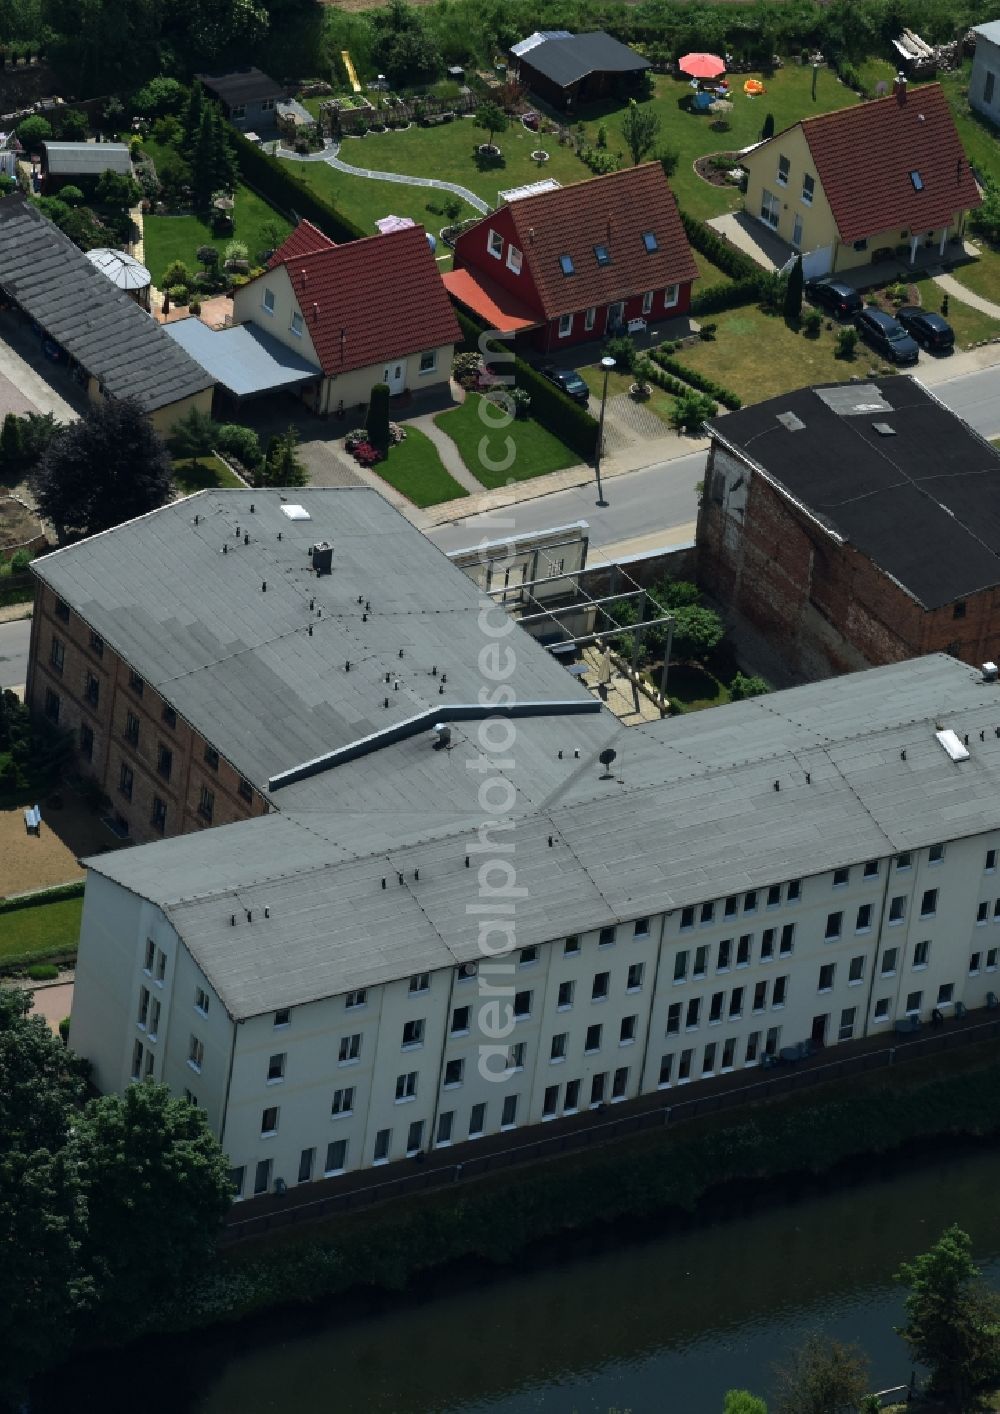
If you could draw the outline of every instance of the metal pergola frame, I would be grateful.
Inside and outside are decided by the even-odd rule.
[[[633,633],[632,656],[632,685],[635,710],[639,711],[638,660],[647,629],[666,625],[667,632],[660,686],[660,696],[665,702],[675,620],[672,614],[659,614],[651,618],[646,616],[650,606],[658,607],[647,589],[637,588],[594,598],[579,582],[586,570],[576,570],[561,570],[548,577],[486,590],[492,596],[499,596],[501,604],[514,595],[524,595],[536,611],[518,616],[518,622],[525,625],[545,619],[552,621],[564,636],[560,640],[560,644],[574,647],[615,638],[628,633]],[[531,589],[558,580],[572,580],[578,597],[573,603],[553,608],[543,605]],[[590,609],[610,621],[614,627],[596,629],[584,635],[571,635],[562,623],[562,615]],[[638,624],[622,624],[615,621],[606,605],[636,598],[642,600],[642,612]],[[543,555],[547,547],[539,547]]]

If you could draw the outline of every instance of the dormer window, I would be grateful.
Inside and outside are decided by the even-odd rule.
[[[576,272],[571,256],[567,254],[563,254],[559,256],[559,262],[562,273],[566,276],[572,275]]]
[[[924,182],[920,173],[918,170],[910,170],[910,179],[915,191],[919,192],[923,190],[924,186]]]
[[[611,264],[611,258],[610,253],[606,245],[602,244],[598,244],[593,247],[598,266],[607,266]]]
[[[647,253],[655,252],[658,248],[658,242],[655,233],[651,231],[647,231],[642,234],[643,245]]]

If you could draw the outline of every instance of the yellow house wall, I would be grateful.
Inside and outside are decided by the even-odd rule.
[[[404,360],[391,359],[324,380],[320,393],[321,402],[315,411],[327,413],[337,413],[342,402],[346,415],[353,407],[366,409],[373,385],[383,381],[387,364],[402,361],[406,363],[404,390],[415,394],[447,384],[450,377],[454,348],[453,343],[436,348],[437,357],[435,370],[424,373],[420,372],[421,352],[410,355]]]
[[[214,384],[199,392],[157,409],[150,414],[150,421],[155,430],[162,436],[167,436],[176,421],[184,416],[193,408],[206,413],[211,413],[213,400]],[[90,376],[87,387],[88,398],[96,404],[104,401],[97,379]]]
[[[748,173],[748,184],[745,202],[747,213],[760,220],[763,190],[770,191],[781,203],[776,234],[791,244],[796,214],[802,217],[803,231],[799,249],[806,252],[834,243],[838,237],[833,214],[822,188],[801,124],[785,133],[778,135],[746,156],[742,161]],[[803,177],[808,174],[816,180],[812,204],[802,201]],[[782,187],[778,181],[778,156],[789,158],[790,170],[787,185]]]
[[[151,423],[156,431],[162,436],[168,435],[175,423],[193,409],[209,414],[212,410],[214,386],[213,384],[197,393],[155,410],[150,416]]]
[[[318,367],[320,363],[310,332],[312,302],[309,296],[308,285],[302,294],[294,288],[286,267],[280,266],[235,291],[233,303],[233,324],[253,322],[282,343]],[[297,312],[303,315],[303,329],[300,335],[293,332],[291,326],[292,315]],[[270,289],[274,295],[274,313],[269,313],[263,303],[265,289]]]
[[[918,253],[927,246],[935,248],[939,245],[943,228],[938,227],[931,231],[912,230],[896,226],[869,237],[865,249],[858,251],[849,243],[837,242],[833,267],[833,271],[843,271],[871,263],[874,252],[887,248],[894,249],[901,245],[907,246],[907,254],[904,258],[909,259],[909,249],[912,236],[918,236]],[[960,232],[964,226],[965,213],[960,211],[953,213],[948,229],[949,236]]]

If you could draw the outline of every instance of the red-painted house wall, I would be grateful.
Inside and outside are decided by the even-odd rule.
[[[453,265],[455,269],[470,268],[481,273],[515,295],[542,319],[544,315],[538,291],[531,273],[527,252],[522,250],[522,263],[520,273],[516,274],[507,266],[507,255],[510,244],[520,249],[508,208],[501,209],[460,236],[455,246]],[[492,229],[503,237],[504,245],[502,257],[498,258],[490,254],[488,247],[489,234]]]
[[[570,335],[559,337],[559,319],[550,321],[535,332],[532,339],[534,346],[546,352],[552,352],[578,344],[604,338],[607,332],[608,305],[596,306],[594,325],[589,331],[586,327],[585,311],[574,312],[573,326]],[[679,284],[677,303],[668,307],[664,303],[664,289],[653,290],[652,308],[648,314],[643,313],[643,292],[624,300],[623,324],[634,318],[643,318],[650,324],[688,314],[691,297],[691,282]]]

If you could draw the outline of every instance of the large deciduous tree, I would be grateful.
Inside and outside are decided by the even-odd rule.
[[[930,1390],[946,1407],[957,1414],[972,1407],[975,1391],[1000,1377],[1000,1297],[986,1286],[971,1255],[971,1239],[965,1231],[953,1224],[929,1250],[899,1268],[896,1279],[910,1288],[905,1301],[906,1323],[897,1330],[909,1348],[913,1359],[930,1368]]]
[[[171,463],[164,444],[135,399],[107,399],[91,405],[84,417],[63,429],[49,444],[29,479],[42,514],[55,525],[61,536],[67,533],[94,534],[163,505],[170,495]]]
[[[774,1414],[841,1414],[848,1410],[856,1410],[865,1397],[869,1387],[867,1359],[857,1346],[849,1346],[814,1333],[808,1336],[792,1354],[787,1364],[776,1368],[776,1400],[773,1406]]]

